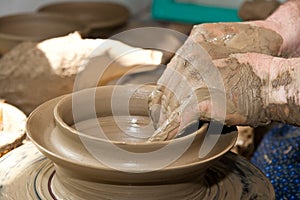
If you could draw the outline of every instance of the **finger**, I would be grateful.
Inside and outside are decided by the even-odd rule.
[[[180,77],[178,76],[178,72],[172,67],[170,66],[177,66],[173,64],[180,64],[179,60],[175,57],[167,67],[161,78],[158,81],[158,85],[162,88],[161,92],[160,105],[160,112],[159,116],[158,125],[157,126],[161,125],[167,118],[176,107],[178,107],[178,103],[174,97],[175,90],[178,85],[180,81]]]
[[[178,112],[174,111],[170,117],[162,124],[158,127],[154,133],[148,140],[149,141],[162,141],[167,139],[170,133],[178,132],[175,130],[178,129],[179,125],[178,119],[179,121]]]

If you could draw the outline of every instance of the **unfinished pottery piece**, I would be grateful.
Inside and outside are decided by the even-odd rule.
[[[55,37],[63,36],[75,31],[78,31],[84,34],[86,27],[83,23],[77,20],[67,17],[44,13],[23,13],[19,14],[4,16],[0,18],[0,55],[2,55],[11,49],[18,44],[25,41],[34,41],[36,42]]]
[[[208,190],[205,186],[204,179],[207,169],[214,164],[216,159],[228,152],[235,142],[237,137],[236,130],[221,135],[217,143],[206,156],[199,158],[199,149],[206,133],[207,126],[203,125],[198,131],[187,136],[169,141],[163,141],[150,143],[145,140],[153,132],[148,114],[148,97],[154,88],[150,86],[105,86],[97,88],[87,89],[74,94],[73,103],[71,94],[50,101],[37,108],[30,116],[27,123],[27,133],[33,142],[43,154],[55,164],[55,172],[51,184],[52,193],[57,199],[69,197],[73,199],[146,199],[153,200],[158,198],[165,199],[200,199],[206,195]],[[86,98],[90,93],[95,93],[95,104],[90,105]],[[82,108],[77,119],[72,108],[72,104],[77,108]],[[99,130],[98,120],[105,134],[101,135],[95,130]],[[96,110],[96,115],[91,114],[91,108]],[[117,120],[117,124],[113,121],[113,113]],[[78,125],[73,126],[74,122],[79,119]],[[129,107],[125,106],[129,96]],[[94,117],[95,121],[89,122]]]
[[[0,157],[2,156],[6,153],[22,144],[23,140],[26,138],[25,129],[26,122],[27,116],[20,110],[14,106],[0,101]]]

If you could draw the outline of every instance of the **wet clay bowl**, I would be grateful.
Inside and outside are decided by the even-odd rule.
[[[90,29],[91,33],[97,31],[104,31],[104,29],[108,30],[113,28],[118,27],[126,23],[130,15],[129,10],[124,6],[117,3],[107,2],[89,2],[83,1],[81,2],[58,2],[45,5],[39,8],[37,12],[49,13],[53,13],[71,17],[80,21],[87,25]]]
[[[94,199],[100,198],[99,194],[103,194],[104,190],[107,199],[128,199],[119,197],[123,195],[137,199],[156,199],[160,197],[165,200],[170,198],[181,199],[202,195],[202,178],[205,174],[206,169],[213,164],[215,160],[230,150],[236,140],[237,134],[235,130],[221,135],[217,143],[207,155],[199,158],[199,149],[204,139],[208,125],[203,125],[199,130],[187,136],[168,141],[146,143],[145,139],[154,132],[148,115],[148,96],[154,87],[148,86],[139,87],[133,86],[103,86],[96,88],[88,89],[52,100],[38,107],[29,117],[27,121],[27,132],[29,136],[43,154],[55,163],[56,175],[53,182],[54,188],[58,188],[65,193],[57,196],[73,195],[77,197],[81,195]],[[99,134],[99,127],[103,129],[104,135]],[[89,96],[93,96],[94,102],[89,101]],[[113,122],[113,116],[117,121],[117,125]],[[119,198],[112,198],[118,193]]]
[[[0,18],[0,55],[2,55],[18,44],[25,41],[40,41],[51,38],[66,35],[71,32],[78,31],[84,33],[86,27],[83,23],[73,19],[61,16],[51,14],[39,13],[23,13],[19,14],[4,16]]]

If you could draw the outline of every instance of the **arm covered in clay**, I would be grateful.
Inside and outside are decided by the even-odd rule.
[[[190,55],[175,56],[169,65],[176,66],[176,69],[168,67],[159,81],[157,89],[153,92],[150,105],[152,117],[159,120],[154,122],[157,128],[155,135],[149,140],[161,140],[170,139],[177,135],[186,127],[193,122],[200,120],[206,121],[215,120],[220,121],[226,125],[247,125],[254,126],[265,125],[272,121],[278,121],[300,126],[300,81],[298,77],[300,76],[300,58],[282,58],[256,53],[234,54],[226,58],[211,61],[206,61],[207,67],[213,67],[213,70],[207,70],[206,67],[197,67],[196,62],[187,62],[181,57],[192,58],[194,53],[189,53]],[[186,44],[182,49],[188,48]],[[170,79],[170,76],[175,78]]]
[[[263,125],[271,121],[279,121],[300,126],[300,58],[287,58],[274,57],[262,54],[254,53],[249,53],[245,54],[236,54],[232,55],[228,58],[213,61],[218,68],[224,81],[226,92],[226,96],[227,104],[235,105],[234,110],[228,111],[225,121],[228,125],[244,124],[254,126]],[[200,110],[209,110],[209,107],[200,107],[205,104],[199,103]]]

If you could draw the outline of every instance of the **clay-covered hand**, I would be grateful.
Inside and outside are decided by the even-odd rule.
[[[298,89],[300,85],[297,80],[299,60],[297,58],[293,59],[276,58],[268,55],[291,57],[300,56],[300,40],[298,36],[300,32],[300,0],[289,0],[278,8],[272,15],[265,20],[236,23],[221,23],[203,24],[195,26],[192,31],[189,39],[177,53],[158,82],[158,86],[150,98],[150,112],[157,130],[151,140],[158,140],[171,139],[189,124],[199,119],[206,120],[212,118],[225,121],[227,125],[250,125],[255,126],[267,123],[271,120],[281,121],[300,125],[297,112],[300,99]],[[247,53],[233,55],[235,53]],[[200,44],[204,48],[199,48]],[[257,52],[252,54],[247,52]],[[208,93],[213,97],[211,99]]]
[[[300,58],[282,58],[256,53],[232,54],[228,58],[213,60],[209,60],[208,55],[204,52],[192,46],[196,45],[186,42],[177,53],[181,54],[175,56],[158,82],[158,85],[152,94],[150,102],[151,115],[157,128],[156,133],[150,140],[163,140],[170,139],[181,133],[183,129],[191,123],[200,119],[204,121],[212,120],[216,120],[227,125],[245,125],[256,126],[268,124],[272,120],[291,124],[300,125],[300,82],[298,77],[300,74]]]
[[[170,139],[177,135],[190,124],[200,119],[206,121],[212,119],[220,121],[228,125],[257,125],[269,122],[268,116],[264,112],[265,97],[263,96],[262,89],[265,79],[259,72],[255,71],[257,66],[244,61],[255,59],[257,57],[246,54],[234,55],[224,59],[213,60],[203,48],[190,37],[176,54],[168,65],[165,71],[159,80],[156,88],[153,92],[150,98],[150,113],[157,131],[150,140],[163,140]],[[238,60],[243,59],[243,63]]]
[[[279,53],[281,46],[283,42],[281,36],[273,30],[259,26],[252,22],[243,22],[239,23],[235,22],[229,23],[210,23],[197,25],[193,28],[191,33],[189,37],[193,37],[195,41],[203,46],[213,59],[225,58],[234,53],[239,53],[254,52],[277,56]]]
[[[253,52],[262,53],[275,56],[294,57],[298,57],[300,54],[300,39],[299,35],[300,31],[300,0],[289,0],[283,4],[271,15],[267,19],[255,21],[226,23],[212,23],[196,25],[193,29],[191,35],[195,35],[196,40],[209,52],[213,59],[224,58],[233,53],[240,53]]]

